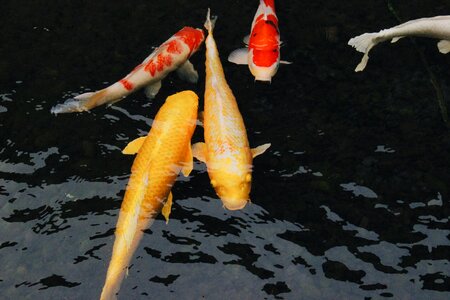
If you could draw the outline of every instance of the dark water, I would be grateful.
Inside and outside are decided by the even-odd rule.
[[[252,204],[239,212],[225,212],[210,185],[204,166],[197,162],[191,177],[178,180],[173,189],[175,203],[169,224],[159,217],[144,237],[133,259],[133,265],[120,291],[120,299],[376,299],[448,299],[450,288],[450,228],[449,223],[450,133],[443,123],[430,77],[416,49],[422,51],[431,70],[438,79],[447,102],[450,98],[449,55],[438,54],[435,39],[416,39],[416,47],[408,38],[393,45],[386,43],[373,48],[367,69],[362,73],[352,72],[362,55],[346,45],[349,37],[398,24],[385,1],[276,1],[283,42],[282,58],[295,63],[281,68],[271,84],[255,83],[247,68],[224,61],[229,52],[241,46],[257,7],[258,1],[165,1],[112,2],[108,1],[3,1],[0,13],[0,292],[2,299],[98,299],[112,251],[116,221],[133,159],[119,152],[131,140],[148,132],[152,119],[166,96],[187,88],[202,95],[204,87],[204,48],[191,59],[201,75],[198,85],[184,83],[172,74],[163,81],[163,89],[154,101],[149,102],[141,91],[109,108],[101,107],[89,113],[52,116],[50,107],[86,90],[98,89],[121,78],[160,44],[183,26],[202,26],[208,6],[219,16],[215,34],[228,81],[236,95],[252,147],[271,141],[270,151],[255,159]],[[402,19],[449,14],[449,1],[391,1]],[[202,129],[198,129],[193,141],[202,140]]]

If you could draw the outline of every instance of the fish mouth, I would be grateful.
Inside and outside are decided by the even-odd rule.
[[[260,76],[256,76],[255,79],[255,81],[262,81],[271,83],[271,78],[272,78],[271,76],[267,77]]]
[[[249,201],[244,201],[246,202],[236,204],[224,203],[224,207],[228,210],[234,211],[235,210],[239,210],[244,208],[248,202]]]

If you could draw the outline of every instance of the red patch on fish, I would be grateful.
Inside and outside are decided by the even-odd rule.
[[[148,72],[153,76],[155,75],[156,71],[156,65],[153,60],[150,60],[145,67],[144,70]]]
[[[275,13],[275,5],[274,0],[264,0],[264,4],[269,7],[272,8],[272,9]]]
[[[167,45],[167,52],[169,53],[176,54],[180,54],[182,51],[182,44],[181,46],[178,40],[171,40]]]
[[[129,91],[133,89],[134,85],[132,83],[125,79],[121,79],[119,82]]]
[[[279,53],[278,49],[268,50],[259,50],[253,49],[253,63],[258,66],[263,67],[269,67],[271,66],[278,61]]]
[[[249,41],[249,48],[255,48],[261,50],[272,50],[279,47],[279,42],[278,21],[275,16],[269,15],[266,20],[261,20],[256,23],[253,28]]]
[[[172,62],[172,60],[171,56],[163,53],[160,53],[157,57],[156,66],[158,71],[162,71],[166,66],[170,66]]]
[[[279,60],[279,41],[278,18],[273,14],[268,14],[265,19],[263,13],[257,17],[250,36],[249,43],[249,50],[253,50],[253,63],[258,66],[263,67],[270,67]]]
[[[182,29],[173,36],[175,36],[179,38],[189,47],[190,51],[189,55],[193,54],[191,53],[195,51],[196,51],[204,39],[204,34],[202,30],[201,29],[197,29],[190,27],[185,27]]]

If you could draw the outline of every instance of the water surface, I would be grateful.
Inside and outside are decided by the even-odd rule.
[[[235,94],[253,147],[270,141],[272,148],[255,159],[251,205],[238,212],[225,211],[210,185],[204,165],[198,162],[189,178],[180,177],[173,189],[175,203],[168,226],[160,216],[146,233],[134,257],[133,264],[119,294],[121,299],[432,299],[448,299],[450,282],[449,200],[450,134],[442,121],[433,86],[417,51],[422,51],[432,71],[438,79],[448,103],[450,57],[438,53],[435,39],[416,39],[416,47],[408,38],[393,45],[386,43],[373,48],[367,69],[362,73],[352,72],[362,55],[345,44],[351,36],[397,25],[397,21],[384,1],[291,1],[276,2],[283,44],[282,58],[295,63],[281,67],[271,84],[255,83],[247,68],[230,64],[224,59],[234,49],[241,46],[257,7],[257,1],[165,1],[114,3],[107,1],[5,1],[0,16],[0,143],[0,291],[3,299],[96,299],[100,294],[114,242],[114,229],[133,159],[119,152],[129,141],[148,132],[153,118],[166,96],[187,88],[204,94],[204,48],[191,58],[201,77],[197,85],[188,84],[169,74],[157,98],[150,102],[141,91],[108,108],[102,106],[89,113],[52,116],[49,108],[81,92],[98,89],[123,77],[156,47],[183,26],[202,27],[207,6],[218,16],[215,35],[228,81]],[[391,1],[403,20],[449,13],[448,2]],[[203,139],[200,127],[194,137],[194,142]]]

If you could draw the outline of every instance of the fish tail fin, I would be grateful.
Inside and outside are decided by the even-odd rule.
[[[353,38],[348,41],[348,45],[352,46],[353,47],[359,52],[365,53],[361,61],[355,69],[355,72],[363,71],[365,68],[367,64],[369,58],[368,54],[371,49],[377,44],[381,41],[377,38],[379,37],[379,33],[365,33],[363,34]]]
[[[213,29],[214,29],[216,20],[217,20],[217,16],[210,16],[210,8],[208,8],[206,22],[205,20],[204,26],[209,33],[212,33]]]
[[[96,92],[90,92],[79,95],[73,98],[66,101],[65,103],[54,106],[51,110],[52,114],[67,113],[87,111],[104,103],[108,102],[107,97],[108,94],[106,89],[103,89]]]

